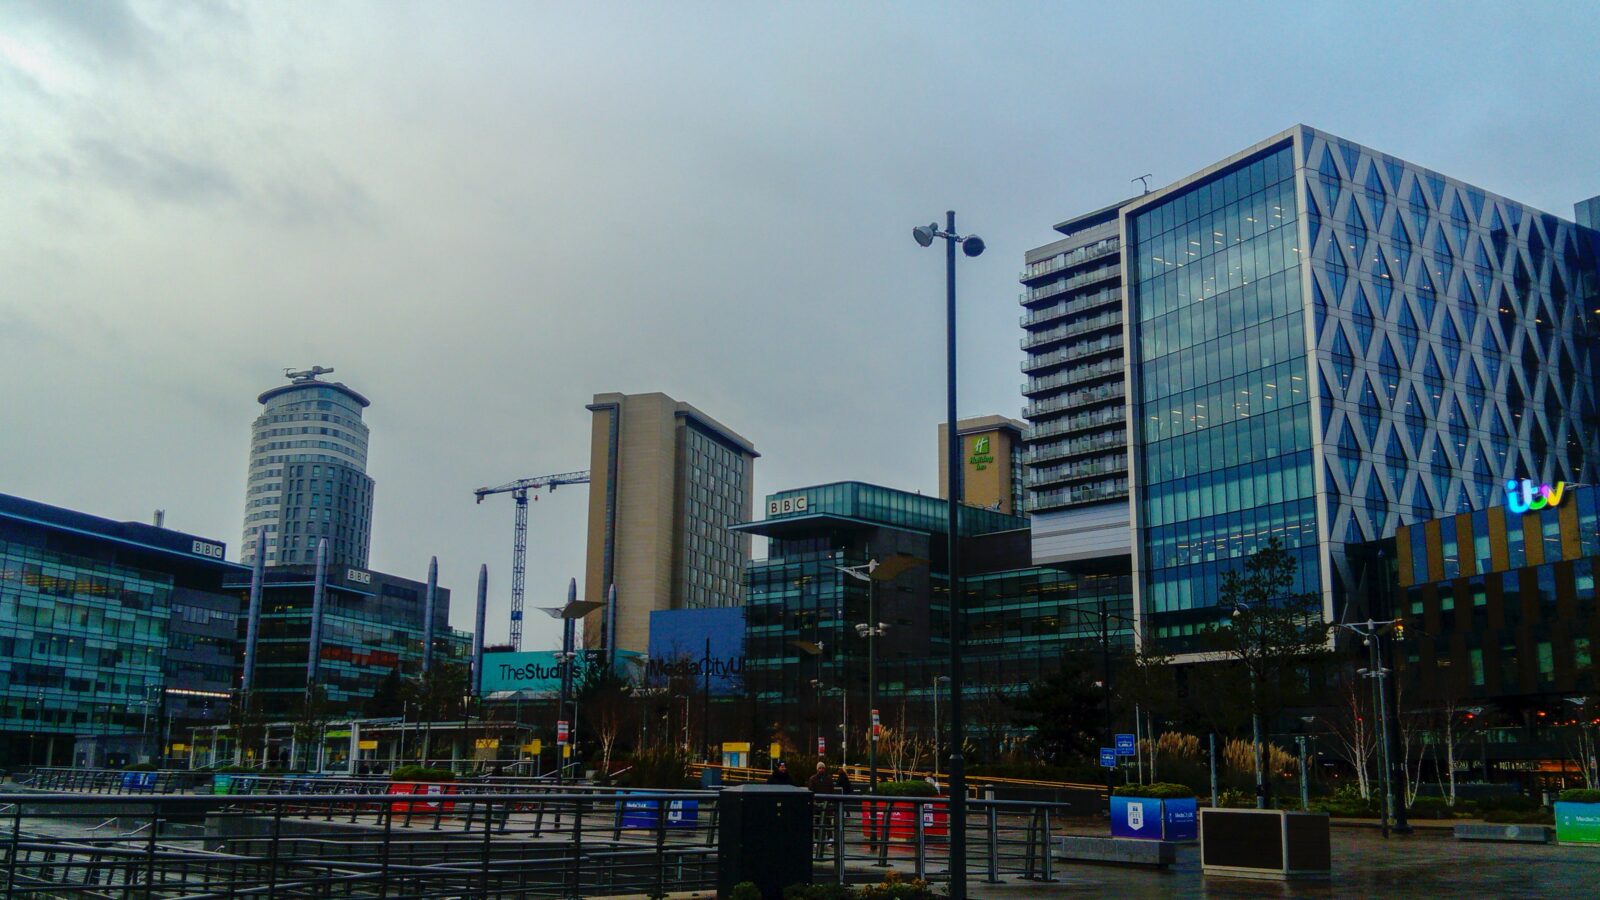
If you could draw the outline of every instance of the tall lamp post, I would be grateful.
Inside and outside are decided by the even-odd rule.
[[[877,784],[877,760],[878,730],[876,698],[875,648],[876,638],[884,634],[888,627],[885,623],[877,622],[873,573],[880,567],[877,559],[870,559],[867,563],[855,566],[835,566],[838,570],[856,579],[866,582],[868,587],[868,622],[855,625],[857,633],[867,640],[868,654],[868,706],[873,718],[869,725],[869,793],[875,793]]]
[[[947,211],[946,229],[942,231],[934,224],[913,228],[913,237],[920,246],[928,248],[936,237],[946,240],[947,398],[947,552],[949,612],[950,686],[950,849],[949,880],[951,900],[966,900],[966,792],[963,747],[962,691],[963,685],[960,639],[962,627],[961,586],[958,550],[958,510],[960,501],[961,459],[957,420],[956,245],[960,244],[967,257],[977,257],[985,250],[985,243],[975,235],[962,236],[957,233],[955,211]]]
[[[576,579],[569,580],[568,599],[563,606],[542,608],[545,613],[563,621],[563,649],[555,655],[561,663],[561,685],[558,714],[558,720],[569,721],[569,744],[576,744],[575,721],[565,720],[572,689],[573,666],[577,658],[575,625],[577,620],[602,607],[602,603],[578,600],[576,594]],[[559,745],[557,751],[557,784],[564,782],[566,763]]]

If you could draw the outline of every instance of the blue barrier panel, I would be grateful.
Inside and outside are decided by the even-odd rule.
[[[655,829],[658,825],[660,817],[659,806],[661,800],[649,799],[630,799],[623,802],[621,827],[627,829]],[[666,828],[695,828],[698,823],[698,800],[669,800],[666,814]]]

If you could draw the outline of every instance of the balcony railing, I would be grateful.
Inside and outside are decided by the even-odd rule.
[[[1056,420],[1027,429],[1027,440],[1048,440],[1061,434],[1105,428],[1128,421],[1128,410],[1122,407],[1108,407],[1103,410],[1096,410]],[[1029,455],[1024,455],[1021,460],[1029,464],[1036,460]],[[1034,447],[1040,454],[1046,451],[1045,447]]]
[[[1106,431],[1092,436],[1076,437],[1071,440],[1062,440],[1061,444],[1052,444],[1048,447],[1035,447],[1036,453],[1022,456],[1023,463],[1036,464],[1051,458],[1066,458],[1066,456],[1081,456],[1087,453],[1096,453],[1116,447],[1120,448],[1128,446],[1128,434],[1124,431]],[[1041,440],[1051,436],[1046,434],[1029,434],[1028,440]]]
[[[1128,467],[1126,453],[1118,453],[1046,468],[1036,468],[1029,471],[1026,478],[1027,486],[1035,488],[1075,479],[1113,474],[1126,475]]]
[[[1019,324],[1025,327],[1039,324],[1113,303],[1120,304],[1122,296],[1121,288],[1108,288],[1089,294],[1085,294],[1051,306],[1027,311],[1019,317]]]
[[[1113,327],[1120,327],[1123,320],[1121,310],[1112,312],[1068,323],[1045,331],[1028,333],[1021,340],[1021,349],[1028,350],[1073,336]]]
[[[1089,284],[1120,276],[1122,269],[1121,264],[1113,264],[1089,270],[1056,282],[1026,291],[1019,295],[1019,302],[1024,305],[1046,299]]]
[[[1047,376],[1031,378],[1022,384],[1022,392],[1028,396],[1033,396],[1065,386],[1114,375],[1121,375],[1124,371],[1124,360],[1120,358],[1110,358],[1099,362],[1070,368]]]
[[[1031,280],[1071,266],[1090,261],[1118,251],[1120,247],[1120,238],[1112,237],[1041,260],[1028,265],[1020,273],[1019,280]]]
[[[1031,356],[1020,364],[1021,371],[1029,374],[1057,365],[1101,353],[1120,350],[1123,346],[1123,336],[1119,333],[1091,340],[1079,342],[1045,354]]]
[[[1038,417],[1062,410],[1075,408],[1105,401],[1125,398],[1125,385],[1120,381],[1056,396],[1046,400],[1030,403],[1023,411],[1024,417],[1031,420]]]
[[[1112,481],[1092,483],[1058,490],[1032,493],[1027,503],[1029,512],[1036,512],[1073,506],[1078,504],[1124,498],[1128,496],[1128,484],[1124,477]]]

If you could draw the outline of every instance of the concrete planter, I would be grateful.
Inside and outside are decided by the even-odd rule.
[[[1324,813],[1307,813],[1277,810],[1205,808],[1200,811],[1200,835],[1202,870],[1204,874],[1246,878],[1287,880],[1296,879],[1325,879],[1330,876],[1331,856],[1329,817]]]

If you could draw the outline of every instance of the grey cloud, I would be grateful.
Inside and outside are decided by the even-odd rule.
[[[108,183],[141,199],[193,205],[236,199],[243,193],[237,181],[222,168],[194,159],[187,159],[157,148],[136,148],[97,138],[80,140],[77,146],[90,173]]]
[[[34,23],[67,41],[91,52],[103,63],[150,63],[159,59],[160,36],[139,17],[130,4],[121,0],[97,0],[93,2],[50,2],[46,0],[22,0],[11,5],[10,19]]]

